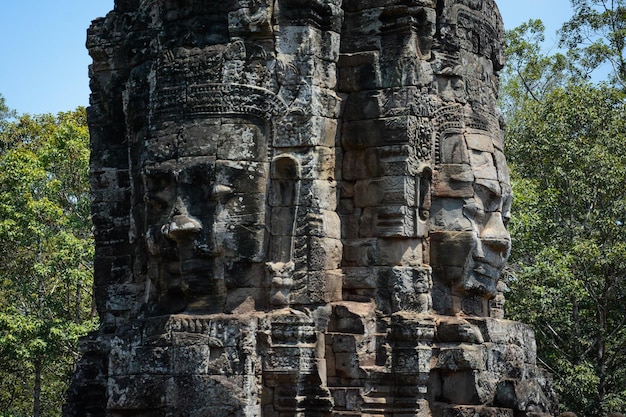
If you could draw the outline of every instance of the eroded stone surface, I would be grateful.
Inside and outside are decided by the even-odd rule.
[[[88,36],[92,95],[89,117],[93,156],[91,170],[96,246],[95,291],[102,327],[82,342],[83,353],[64,412],[64,416],[166,416],[231,417],[358,416],[381,417],[532,416],[553,414],[555,402],[548,377],[537,367],[534,335],[526,325],[503,320],[505,284],[500,276],[511,246],[506,226],[512,196],[496,104],[498,71],[502,66],[502,24],[494,0],[239,0],[117,1],[113,12],[93,23]]]

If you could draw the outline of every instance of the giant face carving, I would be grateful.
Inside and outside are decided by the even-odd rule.
[[[431,243],[431,263],[434,274],[434,289],[433,302],[436,311],[445,314],[456,314],[461,312],[472,315],[490,316],[489,301],[498,295],[498,282],[510,251],[511,241],[506,226],[510,214],[511,192],[508,170],[502,149],[501,137],[486,132],[467,130],[447,133],[441,136],[440,151],[441,164],[436,167],[434,184],[430,239]]]
[[[149,254],[149,275],[157,286],[159,311],[169,313],[184,311],[212,313],[230,311],[246,300],[262,303],[260,290],[264,273],[265,243],[265,206],[268,169],[266,158],[267,142],[262,128],[248,120],[216,118],[180,124],[172,131],[165,130],[155,133],[147,145],[148,160],[142,164],[141,175],[143,180],[146,221],[146,242]]]

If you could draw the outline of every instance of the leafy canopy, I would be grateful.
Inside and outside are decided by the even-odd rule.
[[[626,89],[626,62],[625,58],[626,46],[626,0],[571,0],[574,11],[572,18],[564,25],[561,31],[561,46],[568,49],[575,59],[575,63],[581,72],[587,76],[605,64],[609,65],[611,71],[608,81],[622,89]]]
[[[92,265],[93,250],[88,189],[89,146],[84,108],[56,115],[18,116],[0,100],[0,258],[4,261],[0,273],[0,414],[20,416],[55,416],[59,414],[70,373],[78,356],[76,348],[78,338],[94,327],[91,290],[93,280]]]
[[[541,47],[543,27],[537,20],[508,32],[510,64],[505,71],[502,92],[507,95],[503,103],[507,125],[507,155],[511,168],[515,199],[511,229],[514,245],[509,267],[511,292],[508,307],[510,317],[532,324],[536,331],[540,358],[553,374],[563,409],[587,416],[602,416],[611,411],[623,411],[626,404],[626,321],[623,308],[626,302],[626,187],[626,96],[619,84],[607,83],[593,84],[580,74],[585,64],[579,50],[570,50],[565,53],[545,54]]]

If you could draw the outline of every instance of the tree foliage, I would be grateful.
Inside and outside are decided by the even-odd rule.
[[[88,137],[84,108],[56,115],[5,117],[0,132],[0,256],[4,263],[0,271],[0,416],[54,416],[59,414],[69,376],[77,358],[76,346],[78,337],[94,326],[91,295],[93,246],[91,232],[88,187]]]
[[[576,58],[575,63],[583,74],[588,75],[603,64],[609,64],[611,69],[610,81],[622,89],[626,89],[626,19],[626,0],[570,0],[575,11],[572,17],[563,27],[561,33],[561,45],[569,50],[572,56]]]
[[[536,329],[539,354],[546,367],[553,373],[562,408],[586,416],[603,416],[610,411],[623,411],[626,404],[626,287],[624,282],[626,274],[626,175],[626,94],[617,86],[605,83],[594,84],[576,75],[577,53],[566,52],[568,65],[560,65],[563,55],[545,56],[540,47],[542,25],[532,22],[508,33],[512,64],[507,69],[503,91],[508,95],[507,120],[507,147],[516,198],[511,229],[514,245],[510,263],[509,316],[531,324]]]
[[[571,60],[564,54],[559,52],[552,54],[544,54],[543,49],[545,27],[541,21],[534,19],[527,22],[514,29],[507,31],[507,63],[506,70],[502,75],[500,104],[503,112],[507,118],[515,112],[521,102],[528,100],[541,100],[544,94],[556,87],[565,84],[575,70],[571,65]]]

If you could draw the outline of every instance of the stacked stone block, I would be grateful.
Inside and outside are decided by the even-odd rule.
[[[83,356],[70,391],[64,416],[343,417],[547,416],[555,404],[548,377],[537,366],[533,333],[521,324],[502,320],[505,285],[499,276],[511,246],[505,227],[511,196],[502,132],[496,108],[497,72],[502,66],[502,25],[494,0],[224,0],[119,0],[109,15],[92,23],[87,44],[94,62],[90,69],[92,94],[89,121],[92,140],[92,189],[96,244],[95,291],[102,327],[82,342]]]

